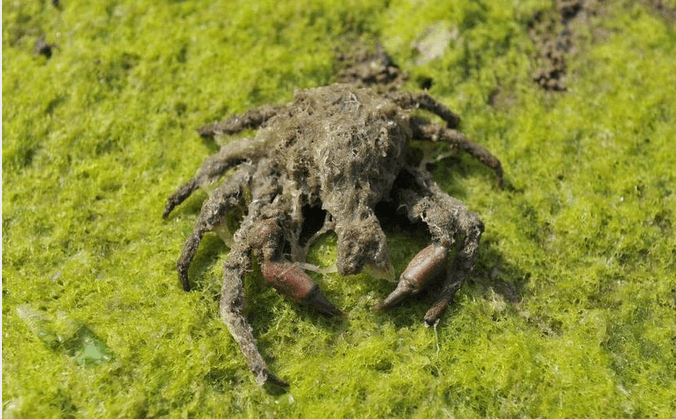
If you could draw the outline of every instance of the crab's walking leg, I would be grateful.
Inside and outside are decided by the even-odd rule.
[[[262,141],[254,139],[243,139],[223,146],[216,155],[209,157],[201,167],[192,179],[183,185],[169,197],[162,216],[165,218],[170,214],[172,210],[186,199],[196,190],[201,186],[218,179],[227,170],[249,159],[254,160],[259,157],[264,153],[264,145]]]
[[[265,207],[254,200],[249,206],[249,212],[235,236],[235,244],[224,264],[224,282],[220,304],[221,317],[232,335],[239,345],[256,380],[261,385],[268,381],[284,386],[288,384],[270,373],[266,364],[258,350],[253,332],[244,315],[244,302],[243,279],[246,273],[251,270],[251,259],[252,253],[258,258],[263,276],[268,283],[277,289],[279,293],[297,302],[311,306],[328,315],[342,315],[341,311],[328,302],[314,281],[297,266],[281,258],[281,241],[283,237],[281,229],[274,220],[260,218],[261,208]]]
[[[243,165],[222,185],[212,193],[208,200],[203,204],[202,209],[194,228],[193,232],[184,245],[182,252],[177,262],[177,267],[179,279],[185,291],[190,291],[190,286],[188,280],[188,273],[190,265],[196,253],[200,243],[205,233],[214,230],[225,221],[226,213],[233,208],[242,204],[244,199],[243,189],[247,183],[252,173],[253,169],[252,165]]]
[[[430,96],[426,93],[412,93],[404,91],[396,91],[388,93],[388,97],[404,109],[422,109],[435,114],[442,118],[447,124],[448,128],[454,128],[458,126],[460,121],[460,117],[445,106]]]
[[[243,285],[243,279],[246,273],[251,267],[250,251],[232,250],[224,264],[224,281],[220,303],[220,311],[221,317],[246,358],[248,366],[256,378],[257,383],[262,386],[267,380],[281,386],[289,386],[286,382],[278,378],[269,372],[265,361],[258,350],[252,328],[247,321],[243,312],[245,303]]]
[[[166,218],[174,208],[185,200],[199,187],[218,178],[228,169],[247,159],[254,160],[267,152],[265,142],[258,139],[242,139],[225,145],[221,148],[217,154],[208,158],[199,170],[195,177],[180,187],[168,200],[163,215]],[[240,115],[233,116],[227,120],[202,127],[198,131],[201,136],[209,138],[219,135],[229,135],[237,133],[245,129],[257,129],[268,120],[286,107],[282,105],[272,106],[268,105],[257,109],[250,110]]]
[[[436,142],[440,141],[448,144],[453,148],[461,150],[466,152],[494,171],[496,175],[499,185],[502,185],[503,175],[503,170],[500,161],[487,150],[483,147],[470,140],[457,130],[443,127],[437,124],[434,124],[422,118],[415,117],[411,119],[411,126],[414,138],[420,140],[424,140]]]
[[[257,129],[268,120],[287,107],[284,105],[266,105],[259,108],[249,110],[239,115],[235,115],[226,120],[207,125],[198,129],[198,133],[205,138],[213,138],[222,135],[232,135],[247,129]]]
[[[407,296],[418,293],[430,280],[446,270],[446,261],[448,251],[458,236],[463,238],[452,267],[448,272],[440,293],[434,305],[429,309],[424,318],[427,326],[434,325],[452,301],[453,296],[465,281],[473,267],[477,257],[480,237],[484,227],[477,215],[467,210],[462,202],[443,193],[428,173],[412,168],[406,169],[415,184],[393,190],[395,196],[404,208],[409,218],[413,221],[421,220],[428,225],[432,238],[432,244],[417,254],[402,274],[397,287],[383,302],[378,308],[387,308],[397,303]]]

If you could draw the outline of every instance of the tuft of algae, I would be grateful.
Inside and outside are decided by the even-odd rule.
[[[549,1],[356,1],[108,2],[75,0],[58,2],[3,2],[2,29],[2,199],[3,417],[238,417],[430,417],[672,417],[676,407],[676,292],[675,177],[676,99],[666,86],[676,85],[676,2],[582,1],[584,12],[566,24],[575,36],[565,58],[565,91],[544,91],[533,78],[541,56],[529,30],[536,16],[551,16],[557,5]],[[166,197],[219,145],[201,141],[194,128],[252,107],[291,100],[294,90],[333,82],[336,51],[358,38],[377,39],[402,69],[409,72],[408,91],[424,89],[463,116],[461,130],[502,159],[507,187],[497,188],[488,169],[460,154],[433,161],[435,180],[483,218],[486,228],[475,273],[435,331],[422,326],[422,317],[434,295],[423,294],[390,311],[373,313],[372,307],[391,290],[392,283],[363,274],[345,278],[332,274],[312,274],[329,297],[348,314],[346,319],[329,319],[287,301],[263,286],[257,272],[247,276],[248,314],[268,363],[293,384],[287,393],[269,393],[257,386],[217,313],[221,263],[229,248],[215,235],[207,236],[191,270],[195,292],[182,292],[173,266],[206,193],[194,195],[167,222],[160,217]],[[427,240],[414,226],[392,223],[386,229],[395,269],[400,272]],[[308,262],[329,267],[335,259],[335,238],[328,235],[312,247]],[[39,40],[50,46],[50,57],[35,50]],[[444,45],[429,49],[429,39],[439,39]]]

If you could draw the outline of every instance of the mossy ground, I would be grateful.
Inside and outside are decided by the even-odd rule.
[[[231,1],[63,1],[59,10],[46,1],[3,1],[2,165],[3,417],[18,417],[303,417],[674,417],[676,394],[676,201],[676,95],[676,35],[672,0],[656,11],[649,2],[604,1],[601,12],[580,28],[575,52],[568,59],[567,92],[543,92],[531,79],[533,48],[526,26],[536,11],[551,8],[550,1]],[[220,264],[228,250],[215,236],[207,238],[191,272],[197,290],[185,294],[177,283],[174,263],[205,195],[198,193],[165,222],[160,216],[166,197],[218,147],[200,140],[194,128],[259,104],[288,101],[296,89],[331,83],[336,47],[360,34],[379,38],[400,66],[411,74],[409,90],[432,82],[429,92],[463,116],[462,130],[497,155],[505,167],[507,188],[497,189],[490,171],[465,156],[443,160],[434,171],[441,186],[480,214],[487,227],[473,280],[464,286],[435,333],[421,324],[431,296],[412,299],[395,310],[375,314],[370,310],[394,285],[362,275],[347,278],[315,276],[329,297],[349,314],[346,319],[330,319],[291,304],[260,284],[258,273],[247,278],[250,317],[273,371],[293,384],[287,393],[269,393],[255,384],[237,347],[217,316]],[[419,66],[412,45],[429,26],[442,24],[453,34],[443,55]],[[395,227],[388,229],[392,256],[399,272],[426,240]],[[330,237],[313,248],[311,259],[327,266],[335,255],[335,240]],[[58,44],[51,59],[33,55],[33,44],[43,32],[47,43]],[[84,325],[94,338],[79,340],[75,325]],[[94,352],[83,359],[84,347]]]

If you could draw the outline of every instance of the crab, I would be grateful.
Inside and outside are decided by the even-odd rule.
[[[344,312],[331,304],[305,269],[304,258],[311,243],[322,234],[332,230],[337,236],[336,270],[342,276],[356,274],[364,269],[378,276],[393,277],[386,238],[373,208],[380,202],[391,202],[412,221],[426,223],[432,241],[413,258],[400,276],[396,287],[375,309],[386,309],[419,292],[437,277],[445,276],[436,301],[423,317],[427,326],[435,325],[473,268],[484,226],[481,220],[460,201],[444,193],[423,166],[410,163],[407,152],[410,141],[439,142],[468,153],[496,173],[498,182],[502,182],[502,166],[496,157],[455,129],[459,122],[459,116],[425,93],[411,93],[394,89],[384,91],[352,84],[335,84],[297,92],[292,104],[264,106],[201,128],[198,132],[204,137],[232,135],[247,129],[257,130],[255,137],[230,141],[205,162],[194,177],[169,197],[164,212],[164,218],[197,189],[223,179],[203,204],[193,232],[187,240],[177,263],[179,280],[185,290],[190,290],[188,270],[205,233],[226,228],[226,215],[245,206],[245,215],[234,235],[223,267],[224,275],[219,314],[238,344],[258,384],[270,382],[283,386],[289,385],[270,372],[258,349],[252,328],[245,317],[243,280],[256,257],[264,280],[281,294],[298,303],[309,306],[328,316],[343,316]],[[303,231],[308,208],[321,209],[325,216],[320,228],[308,239]],[[414,113],[415,108],[438,115],[446,125],[436,124]]]

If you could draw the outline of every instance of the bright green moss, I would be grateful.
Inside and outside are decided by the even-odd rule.
[[[549,1],[417,2],[408,1],[290,2],[85,2],[72,0],[57,11],[49,2],[3,2],[3,415],[7,417],[288,417],[672,417],[676,407],[676,303],[675,176],[676,100],[668,87],[676,85],[676,34],[669,13],[648,10],[648,2],[611,2],[581,30],[576,53],[568,58],[568,92],[543,93],[531,80],[533,47],[526,28],[533,13],[551,6]],[[465,156],[443,160],[433,171],[440,184],[481,216],[487,226],[475,275],[435,331],[423,328],[421,319],[433,297],[425,294],[385,313],[370,310],[394,285],[367,276],[314,275],[330,299],[347,312],[347,319],[328,319],[292,304],[262,286],[258,273],[247,278],[248,307],[261,347],[275,372],[293,384],[287,394],[269,394],[256,386],[237,347],[216,314],[221,264],[228,248],[214,236],[207,237],[191,271],[197,290],[185,294],[177,284],[174,264],[205,194],[193,196],[167,222],[160,218],[165,199],[218,145],[199,140],[195,127],[263,103],[289,101],[295,89],[331,83],[335,49],[361,34],[379,38],[401,67],[411,73],[408,88],[415,90],[432,79],[431,93],[463,115],[462,130],[501,158],[508,187],[497,189],[490,171]],[[424,236],[390,225],[387,230],[394,265],[399,273],[425,241]],[[433,24],[455,33],[442,55],[418,66],[414,45]],[[327,267],[335,259],[335,238],[329,236],[311,249],[311,262]],[[58,46],[51,59],[34,56],[32,46],[41,33]]]

